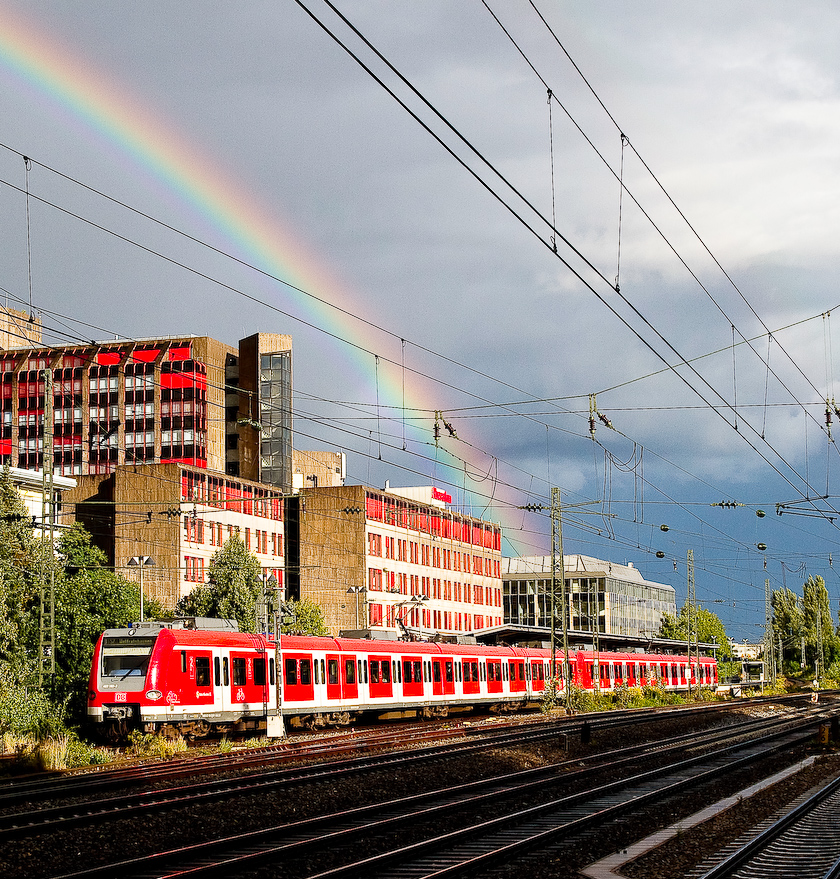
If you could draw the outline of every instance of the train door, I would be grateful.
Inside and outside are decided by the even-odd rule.
[[[169,704],[187,703],[201,705],[214,705],[215,695],[211,670],[213,661],[212,654],[208,648],[200,650],[180,650],[181,670],[186,682],[180,694],[169,691],[163,695]]]
[[[444,678],[444,660],[441,658],[432,658],[432,691],[433,695],[438,696],[443,695],[445,691]]]
[[[501,693],[503,688],[502,677],[502,664],[501,660],[487,660],[486,666],[487,668],[487,687],[488,693]]]
[[[465,695],[477,694],[480,690],[479,669],[479,664],[477,659],[471,658],[462,660],[462,671],[463,691]]]
[[[372,698],[388,698],[392,696],[392,668],[390,656],[371,656],[369,659],[369,691]]]
[[[525,673],[525,668],[524,661],[520,660],[509,660],[509,680],[511,692],[524,692],[526,688]]]
[[[421,656],[405,656],[401,658],[402,670],[402,677],[403,693],[405,697],[422,697],[424,694],[424,686],[422,664]]]
[[[443,689],[444,695],[454,695],[455,691],[455,664],[452,658],[443,659]]]
[[[305,653],[298,654],[292,653],[283,653],[282,665],[283,703],[301,705],[311,704],[315,701],[314,692],[314,675],[313,662],[311,654]]]
[[[544,666],[542,660],[533,660],[531,663],[531,673],[532,691],[539,692],[543,690],[545,686],[544,673]]]
[[[265,657],[256,655],[253,651],[230,651],[230,698],[233,705],[260,704],[267,700],[265,664]],[[259,668],[255,675],[255,659],[260,659]],[[207,673],[209,681],[209,663]]]
[[[355,656],[350,656],[343,654],[326,654],[327,686],[327,700],[354,699],[358,699],[358,686]]]

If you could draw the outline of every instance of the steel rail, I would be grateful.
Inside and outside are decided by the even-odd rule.
[[[840,776],[788,812],[778,820],[747,842],[743,846],[703,874],[702,879],[729,879],[739,874],[746,875],[741,868],[749,870],[759,857],[764,861],[762,876],[773,876],[786,877],[791,875],[791,864],[789,860],[777,863],[788,852],[792,852],[797,866],[796,871],[797,879],[808,877],[818,879],[831,874],[834,862],[840,855],[840,836],[836,831],[836,811],[840,798]],[[819,809],[830,800],[832,810],[831,821],[832,835],[812,835],[808,825]],[[775,844],[777,851],[772,855],[768,850]],[[785,845],[785,837],[796,836]],[[824,872],[828,866],[830,874]]]
[[[308,879],[348,879],[358,877],[392,876],[395,865],[400,864],[400,874],[418,879],[445,879],[486,874],[489,869],[557,843],[560,839],[621,816],[628,811],[669,797],[685,789],[765,758],[772,751],[767,748],[768,740],[789,736],[779,747],[790,747],[811,738],[811,733],[788,733],[780,732],[755,740],[640,774],[630,779],[609,783],[594,791],[535,806],[457,830],[353,863],[312,875]],[[715,765],[696,774],[687,774],[686,769],[713,761]],[[533,830],[525,825],[535,820],[544,822],[544,829]],[[747,751],[743,757],[732,757],[738,751]],[[648,787],[658,779],[662,781],[661,786]],[[623,789],[627,792],[614,803],[615,798]],[[814,726],[819,721],[809,721],[806,726]]]

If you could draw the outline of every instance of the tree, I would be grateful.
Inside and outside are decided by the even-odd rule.
[[[718,643],[718,657],[723,660],[728,659],[731,653],[727,636],[723,624],[716,614],[706,608],[698,607],[696,615],[696,633],[694,624],[695,614],[688,605],[683,605],[676,617],[667,614],[663,615],[660,627],[660,637],[688,641],[690,630],[692,644],[696,639],[703,643]]]
[[[78,523],[60,534],[57,549],[52,546],[47,535],[36,538],[31,519],[5,467],[0,474],[0,683],[3,694],[35,702],[49,694],[54,707],[53,718],[61,718],[68,706],[73,719],[81,720],[84,712],[91,659],[97,637],[105,628],[126,626],[139,617],[139,591],[137,585],[123,579],[107,568],[104,554],[91,544],[90,534]],[[41,590],[54,589],[55,618],[54,625],[55,675],[45,679],[43,693],[37,693],[41,600]],[[159,609],[153,603],[150,608],[155,612]]]
[[[256,628],[256,602],[263,592],[263,585],[260,579],[262,570],[258,559],[246,549],[244,543],[235,532],[214,555],[210,562],[207,586],[198,586],[178,602],[177,613],[183,616],[205,616],[236,620],[242,631],[253,632]]]
[[[53,692],[56,699],[69,702],[73,717],[83,716],[89,671],[96,640],[104,629],[127,627],[140,618],[140,597],[138,584],[119,575],[106,567],[107,560],[104,553],[92,544],[90,535],[78,522],[60,535],[57,551],[63,568],[55,583],[56,673]],[[157,602],[147,598],[144,602],[146,612],[151,619],[160,615],[162,610]]]
[[[7,684],[30,683],[36,674],[37,666],[39,598],[48,559],[44,549],[34,537],[32,520],[11,479],[8,467],[4,467],[0,473],[0,680]]]
[[[778,645],[780,637],[783,648],[783,659],[789,662],[797,662],[801,651],[801,640],[805,631],[803,610],[799,597],[789,589],[785,588],[780,590],[774,590],[771,596],[773,644]]]
[[[833,625],[827,590],[822,576],[809,576],[803,586],[803,632],[805,637],[807,661],[816,667],[818,660],[823,662],[823,670],[840,656],[840,643]]]
[[[325,623],[321,607],[308,599],[302,599],[298,601],[289,601],[284,604],[281,615],[281,634],[287,634],[321,636],[326,636],[330,634]]]

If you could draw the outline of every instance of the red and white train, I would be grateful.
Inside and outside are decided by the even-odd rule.
[[[422,642],[360,640],[282,635],[278,662],[275,640],[222,627],[225,621],[189,620],[107,630],[99,638],[92,662],[87,713],[89,721],[111,738],[120,738],[133,729],[202,736],[210,732],[275,728],[279,716],[289,724],[313,727],[345,725],[363,715],[442,717],[459,710],[517,710],[539,701],[552,676],[550,651],[545,649]],[[609,692],[622,685],[635,686],[657,683],[672,691],[695,685],[714,687],[718,679],[715,659],[666,654],[574,652],[570,654],[570,678],[577,687],[592,691],[597,661],[599,690]],[[555,672],[562,692],[562,652],[557,652]]]

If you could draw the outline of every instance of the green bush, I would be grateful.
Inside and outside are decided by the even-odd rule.
[[[186,751],[187,747],[186,741],[180,736],[171,739],[161,735],[153,734],[145,734],[135,729],[129,736],[129,753],[134,756],[149,757],[156,759],[168,759],[179,753]]]
[[[42,690],[7,683],[0,695],[0,732],[10,732],[21,735],[30,735],[37,739],[41,739],[65,733],[65,714],[63,706],[56,706]]]

